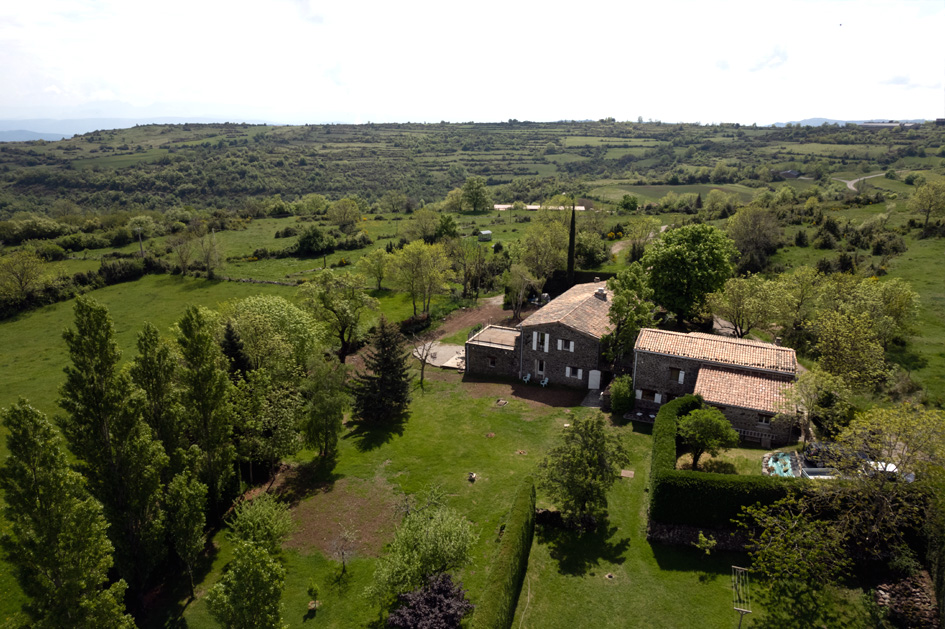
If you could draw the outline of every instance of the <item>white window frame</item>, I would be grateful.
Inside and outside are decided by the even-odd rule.
[[[536,375],[542,376],[545,375],[545,361],[542,359],[535,359],[535,369]]]
[[[566,366],[565,371],[565,376],[569,378],[574,378],[582,380],[583,378],[583,369],[581,368],[575,369],[569,366]]]
[[[574,341],[570,341],[562,339],[558,339],[557,346],[558,351],[563,351],[574,352]]]

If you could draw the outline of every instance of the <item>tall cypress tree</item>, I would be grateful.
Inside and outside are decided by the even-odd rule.
[[[169,461],[161,444],[152,437],[151,429],[141,418],[141,399],[134,391],[128,372],[119,368],[120,352],[114,339],[113,325],[107,309],[90,298],[78,297],[75,307],[75,328],[64,333],[72,364],[65,368],[66,381],[61,388],[59,406],[68,413],[61,421],[61,427],[71,450],[79,460],[79,469],[88,480],[89,492],[101,502],[109,525],[109,536],[115,548],[115,561],[119,574],[127,580],[136,594],[140,596],[152,570],[162,558],[164,550],[164,520],[161,504],[163,489],[161,474]]]
[[[575,252],[576,236],[576,210],[572,201],[572,210],[570,228],[567,263],[567,277],[569,285],[573,285],[574,281]]]
[[[108,586],[108,571],[112,564],[112,546],[106,534],[107,525],[101,504],[89,495],[82,476],[71,469],[62,447],[62,438],[45,416],[22,399],[2,415],[2,423],[8,432],[7,445],[10,453],[0,470],[0,486],[5,496],[4,517],[9,524],[8,532],[0,539],[7,560],[12,564],[20,586],[31,600],[24,608],[38,627],[106,627],[123,629],[135,627],[131,617],[125,614],[122,600],[126,585],[123,580]]]
[[[377,424],[387,423],[402,417],[410,401],[409,387],[410,377],[408,371],[408,354],[405,348],[405,339],[395,326],[389,322],[382,316],[372,340],[372,347],[365,359],[368,371],[358,375],[352,384],[352,390],[354,398],[353,415],[366,423]]]

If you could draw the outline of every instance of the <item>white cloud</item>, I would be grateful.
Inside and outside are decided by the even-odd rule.
[[[891,4],[880,0],[794,0],[764,5],[744,0],[710,3],[693,0],[615,3],[592,0],[574,6],[487,0],[469,6],[431,2],[277,0],[261,3],[248,0],[167,0],[159,4],[116,0],[35,0],[0,7],[0,117],[31,117],[29,111],[54,111],[58,118],[90,106],[106,111],[119,105],[180,115],[215,115],[289,122],[601,118],[709,121],[769,122],[810,117],[941,117],[941,59],[938,42],[945,23],[945,9],[939,0]]]

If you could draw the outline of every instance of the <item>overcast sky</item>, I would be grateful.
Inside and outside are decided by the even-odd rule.
[[[566,3],[481,0],[469,3],[374,0],[161,0],[10,0],[0,3],[0,119],[187,116],[283,123],[599,119],[711,122],[769,123],[816,117],[843,119],[945,117],[945,1],[789,0],[781,2],[680,0],[584,0]]]

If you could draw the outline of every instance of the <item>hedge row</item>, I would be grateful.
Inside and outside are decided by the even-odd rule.
[[[702,406],[701,396],[687,395],[663,405],[655,419],[651,460],[650,520],[655,522],[714,528],[729,528],[743,507],[757,503],[770,504],[785,496],[792,480],[766,476],[740,476],[675,470],[677,454],[676,418]]]
[[[936,596],[940,618],[945,619],[945,486],[939,485],[934,493],[935,498],[933,500],[927,516],[925,533],[928,544],[926,557]]]
[[[477,629],[509,629],[513,621],[518,600],[528,565],[528,560],[534,532],[536,495],[533,477],[527,477],[518,492],[508,515],[504,531],[491,567],[487,582],[472,620],[472,628]]]

